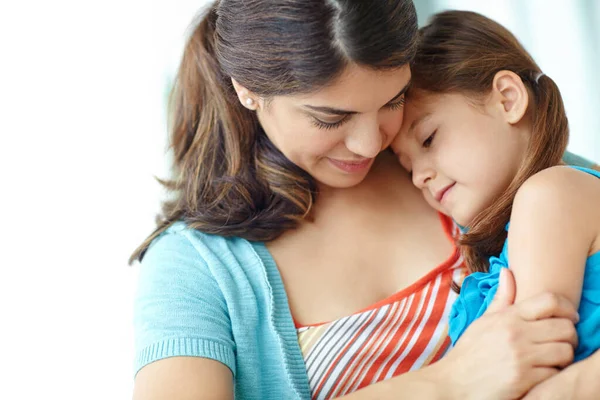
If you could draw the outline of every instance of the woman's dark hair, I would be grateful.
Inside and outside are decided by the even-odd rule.
[[[491,91],[495,74],[503,70],[512,71],[520,77],[526,86],[531,100],[528,112],[533,124],[531,138],[525,159],[512,183],[494,203],[478,215],[470,225],[468,231],[460,241],[467,266],[471,272],[488,270],[490,256],[499,254],[506,239],[505,227],[510,217],[512,206],[517,190],[529,177],[542,170],[560,163],[568,141],[569,132],[567,117],[559,89],[551,78],[542,74],[540,68],[514,36],[503,26],[477,13],[462,11],[449,11],[436,14],[428,25],[420,29],[418,51],[412,66],[412,85],[408,95],[418,96],[420,91],[427,93],[460,93],[476,100],[480,99]]]
[[[308,214],[316,198],[316,185],[311,176],[292,163],[267,139],[254,114],[240,104],[232,85],[231,77],[252,92],[266,99],[276,96],[313,92],[329,84],[351,63],[378,70],[397,69],[411,62],[415,54],[418,28],[415,9],[411,0],[221,0],[215,2],[201,17],[188,40],[171,97],[170,110],[171,147],[174,154],[173,179],[160,182],[172,192],[172,199],[165,202],[155,231],[133,254],[130,261],[141,258],[152,240],[177,220],[185,221],[189,227],[211,234],[240,237],[254,241],[270,241],[292,228]]]

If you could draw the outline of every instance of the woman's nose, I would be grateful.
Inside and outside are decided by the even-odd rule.
[[[353,153],[365,158],[373,158],[377,156],[382,149],[382,146],[384,142],[384,134],[381,132],[377,115],[375,115],[369,118],[365,118],[363,122],[354,129],[347,137],[345,143],[347,148]]]

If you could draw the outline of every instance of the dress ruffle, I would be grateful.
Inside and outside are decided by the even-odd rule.
[[[500,272],[502,268],[508,268],[507,253],[505,248],[498,257],[491,257],[489,272],[477,272],[470,274],[464,278],[461,288],[460,294],[452,307],[450,315],[449,335],[453,344],[458,340],[465,330],[472,322],[483,314],[495,296],[499,282]]]
[[[502,268],[508,268],[508,259],[507,242],[505,242],[504,248],[499,257],[490,257],[490,268],[488,273],[477,272],[469,275],[463,280],[460,294],[452,307],[449,319],[449,335],[454,345],[470,324],[484,313],[495,296],[499,283],[500,272]],[[580,316],[580,321],[576,326],[577,333],[579,338],[579,344],[575,352],[575,361],[583,359],[592,354],[595,350],[600,349],[600,252],[589,257],[586,263],[582,295],[578,311]]]

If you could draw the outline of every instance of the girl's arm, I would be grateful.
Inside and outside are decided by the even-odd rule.
[[[597,178],[566,167],[556,167],[541,172],[527,181],[520,190],[514,203],[509,234],[509,259],[517,284],[517,299],[521,300],[544,290],[550,290],[568,297],[575,307],[579,305],[585,261],[589,253],[599,250],[598,227],[600,223],[600,185]],[[551,378],[543,382],[528,393],[526,400],[546,400],[570,398],[585,400],[596,399],[600,389],[600,350],[591,356],[570,366]]]
[[[516,302],[547,291],[563,295],[578,307],[582,289],[585,263],[587,258],[597,241],[600,222],[600,185],[597,178],[571,168],[559,166],[547,169],[531,177],[519,190],[514,201],[508,238],[509,263],[515,277],[517,288]]]

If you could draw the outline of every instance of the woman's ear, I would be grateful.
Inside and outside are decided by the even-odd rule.
[[[256,110],[259,105],[258,98],[233,78],[231,78],[232,83],[235,91],[241,104],[245,107],[251,110]]]
[[[492,98],[495,104],[499,106],[499,111],[508,123],[514,125],[521,121],[527,112],[529,103],[529,93],[526,86],[520,77],[513,71],[503,70],[496,73],[492,86]]]

